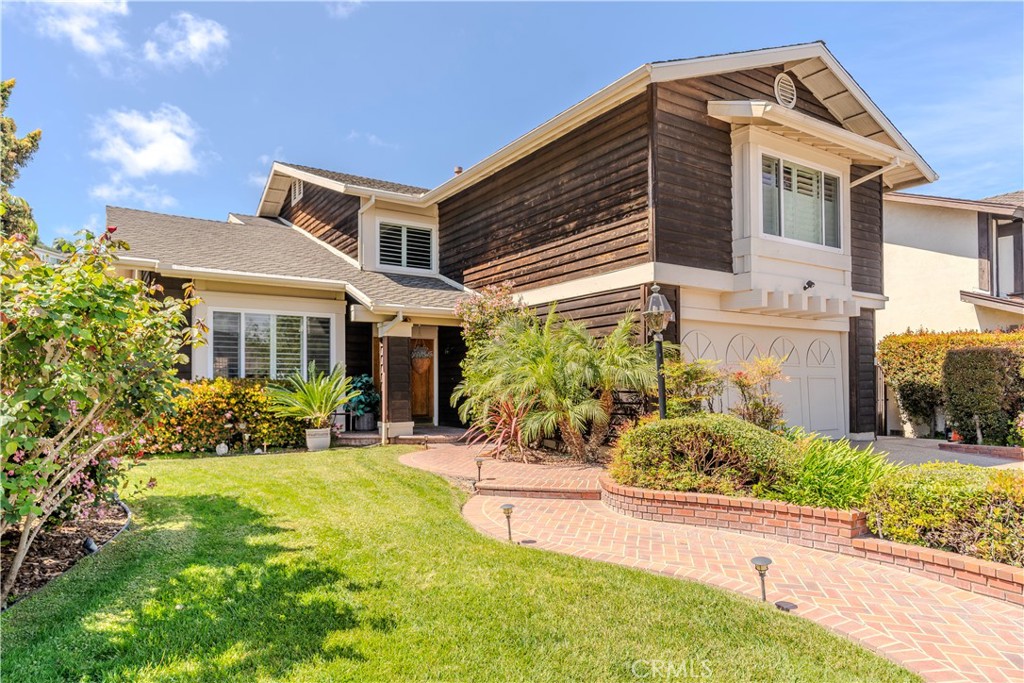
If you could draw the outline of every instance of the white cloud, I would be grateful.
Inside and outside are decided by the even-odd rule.
[[[353,130],[346,136],[346,141],[351,142],[362,141],[372,146],[393,149],[397,149],[400,147],[396,144],[387,142],[375,134]]]
[[[125,180],[118,174],[114,172],[108,182],[96,186],[90,189],[90,196],[106,203],[115,204],[140,204],[147,209],[154,209],[165,210],[174,206],[177,202],[175,198],[154,184],[139,186]]]
[[[265,186],[267,179],[267,173],[251,172],[247,177],[246,182],[250,185],[261,188]]]
[[[166,174],[197,171],[199,163],[194,148],[198,135],[198,129],[190,117],[178,107],[166,104],[147,114],[134,110],[120,111],[110,110],[104,118],[95,120],[92,135],[100,145],[89,153],[94,158],[111,164],[122,177],[142,177],[153,173]]]
[[[337,19],[346,19],[359,8],[361,4],[361,0],[353,0],[355,1],[332,2],[326,3],[326,9],[330,17]]]
[[[230,43],[227,29],[216,21],[194,16],[186,12],[181,12],[168,21],[157,26],[153,33],[153,39],[146,42],[143,47],[145,59],[159,67],[181,68],[194,63],[207,69],[219,64]]]
[[[116,20],[129,14],[127,2],[123,0],[112,2],[82,0],[77,2],[48,3],[40,3],[36,6],[38,14],[38,30],[45,35],[60,40],[67,39],[75,49],[95,59],[102,59],[110,53],[125,49],[126,45]]]

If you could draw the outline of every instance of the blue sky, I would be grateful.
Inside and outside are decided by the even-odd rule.
[[[43,129],[42,147],[14,188],[33,205],[45,242],[85,226],[101,227],[105,203],[220,219],[229,211],[254,212],[270,161],[276,159],[432,187],[449,177],[455,165],[468,166],[644,62],[822,40],[943,178],[915,192],[977,198],[1024,187],[1024,6],[1020,3],[796,4],[376,3],[267,2],[15,4],[2,6],[2,76],[19,80],[9,111],[23,131]]]

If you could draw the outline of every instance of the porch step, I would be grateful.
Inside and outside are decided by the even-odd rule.
[[[334,441],[341,447],[360,447],[380,445],[381,441],[380,435],[374,431],[369,431],[365,432],[345,432],[334,437]]]
[[[485,481],[475,483],[474,487],[477,494],[487,496],[517,497],[550,499],[601,500],[601,491],[597,487],[566,485],[562,486],[554,485],[519,484],[501,480],[495,481]]]
[[[464,430],[454,430],[451,432],[446,432],[426,433],[398,436],[391,439],[393,443],[422,445],[429,444],[451,444],[458,443],[464,434]]]

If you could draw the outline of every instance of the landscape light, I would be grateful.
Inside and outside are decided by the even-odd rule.
[[[760,577],[761,587],[762,601],[766,603],[766,575],[772,562],[770,558],[762,556],[758,556],[753,558],[751,561]]]
[[[508,534],[508,538],[509,542],[512,542],[511,518],[514,508],[514,504],[507,503],[500,506],[500,508],[505,516],[507,522]]]

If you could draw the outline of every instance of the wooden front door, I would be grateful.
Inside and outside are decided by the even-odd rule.
[[[434,388],[434,341],[429,339],[412,339],[410,352],[411,358],[411,396],[412,418],[416,421],[433,422]]]

